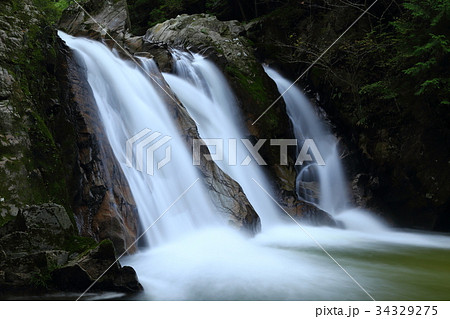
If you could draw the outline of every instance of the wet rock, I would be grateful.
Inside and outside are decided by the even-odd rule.
[[[76,134],[76,161],[73,165],[72,188],[74,211],[75,218],[81,235],[92,237],[98,240],[108,239],[112,240],[118,253],[122,253],[129,247],[129,254],[137,250],[134,244],[138,231],[136,206],[128,184],[110,146],[101,123],[96,103],[86,77],[84,65],[79,62],[69,49],[60,41],[59,59],[61,70],[59,74],[62,100],[68,108],[67,116],[74,127]]]
[[[137,278],[135,271],[130,267],[121,267],[115,256],[114,245],[109,241],[103,241],[96,248],[91,250],[89,253],[70,262],[66,265],[52,272],[51,276],[58,287],[62,290],[75,290],[83,291],[96,281],[95,285],[92,288],[92,290],[105,290],[131,292],[137,292],[143,290]]]
[[[134,270],[130,267],[121,267],[119,263],[114,263],[116,259],[116,253],[112,242],[107,240],[95,245],[85,247],[78,243],[75,229],[64,207],[49,203],[21,209],[16,217],[0,227],[0,294],[13,291],[58,290],[76,291],[85,289],[96,279],[112,265],[113,266],[100,281],[95,290],[109,290],[131,292],[142,290]]]
[[[297,199],[293,196],[285,196],[280,200],[281,206],[287,215],[302,223],[318,226],[341,227],[343,226],[340,223],[336,222],[332,216],[314,205]]]
[[[199,168],[204,181],[209,189],[209,193],[216,207],[226,220],[232,225],[240,229],[246,230],[253,234],[259,231],[261,226],[259,217],[247,198],[239,184],[219,168],[215,162],[206,159],[204,155],[209,155],[209,151],[207,147],[200,147],[200,163]],[[188,148],[192,149],[193,139],[200,139],[196,124],[187,111],[170,89],[161,74],[154,74],[155,78],[158,82],[170,96],[169,96],[156,85],[154,86],[161,91],[161,96],[165,101],[169,111],[176,122]]]
[[[267,76],[256,57],[251,42],[245,36],[245,27],[237,21],[220,21],[212,15],[204,14],[187,15],[183,14],[173,19],[168,20],[149,29],[144,37],[144,43],[160,43],[201,53],[213,61],[224,73],[238,98],[238,102],[243,113],[245,122],[251,135],[261,138],[277,138],[290,136],[290,126],[283,100],[279,100],[268,114],[260,119],[254,126],[253,123],[279,96],[275,83]],[[274,164],[278,162],[279,154],[275,153],[270,147],[263,147],[261,151],[269,164]]]
[[[75,229],[65,209],[59,205],[49,203],[47,204],[30,206],[20,210],[16,217],[0,227],[0,269],[2,269],[2,274],[0,277],[0,286],[4,292],[21,289],[30,289],[37,288],[36,285],[50,283],[48,278],[43,278],[44,274],[48,276],[51,270],[65,264],[69,258],[69,252],[65,250],[65,246],[68,239],[75,235]]]
[[[64,11],[59,23],[59,28],[67,33],[76,36],[84,36],[95,39],[107,38],[107,34],[111,35],[114,39],[122,43],[130,24],[129,20],[126,0],[109,0],[105,1],[97,0],[88,0],[81,3],[83,9],[75,3]],[[89,14],[85,13],[84,8]]]

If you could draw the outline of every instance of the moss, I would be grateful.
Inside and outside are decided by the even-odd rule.
[[[52,282],[52,272],[61,267],[57,265],[57,263],[53,261],[54,262],[49,262],[47,266],[42,269],[31,274],[30,283],[32,287],[39,289],[43,289],[48,290],[50,285]]]
[[[250,72],[251,75],[246,75],[235,66],[227,65],[225,70],[229,75],[237,80],[239,86],[245,93],[249,95],[250,99],[244,103],[252,104],[245,107],[256,116],[259,116],[272,102],[272,101],[267,91],[263,76],[255,67],[249,66]],[[279,114],[273,110],[269,110],[260,120],[260,126],[264,127],[265,131],[269,133],[278,130]]]
[[[47,270],[49,269],[46,269],[32,273],[30,280],[30,283],[33,288],[42,289],[43,289],[47,290],[50,283],[52,279],[51,274],[51,272]]]
[[[99,245],[95,240],[89,237],[73,236],[71,236],[64,241],[62,248],[70,253],[75,253],[82,254],[88,251],[93,249]]]
[[[15,219],[15,216],[9,215],[4,216],[0,215],[0,227],[2,227],[7,223],[10,221]]]
[[[259,103],[264,104],[268,104],[268,99],[264,85],[261,77],[255,77],[251,79],[247,76],[244,75],[241,71],[236,68],[228,66],[227,71],[233,74],[237,78],[244,89],[247,92],[251,95],[253,99]]]
[[[0,190],[6,202],[20,206],[53,202],[63,205],[75,226],[67,184],[67,173],[62,161],[64,149],[69,143],[54,140],[57,135],[67,133],[68,128],[58,129],[61,125],[55,121],[66,123],[64,118],[54,118],[55,101],[58,101],[56,73],[56,30],[50,25],[54,22],[48,13],[44,7],[48,5],[58,5],[61,9],[67,6],[69,2],[32,1],[41,12],[37,16],[24,8],[24,1],[11,1],[11,6],[3,5],[9,16],[21,20],[20,24],[24,34],[22,44],[7,42],[6,45],[16,49],[11,52],[10,61],[1,64],[16,79],[10,99],[10,107],[18,116],[13,117],[11,127],[4,128],[20,140],[27,141],[18,145],[0,147],[2,158],[9,159],[2,171],[0,168],[0,178],[6,182],[0,183]],[[16,19],[9,22],[17,23]],[[27,134],[30,144],[26,139]]]

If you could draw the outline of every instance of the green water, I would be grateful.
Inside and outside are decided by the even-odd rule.
[[[333,255],[345,269],[355,277],[355,279],[364,282],[371,281],[365,287],[376,300],[450,300],[450,250],[443,249],[415,248],[400,246],[388,246],[385,251],[379,251],[361,250],[356,252],[340,251],[334,251]]]

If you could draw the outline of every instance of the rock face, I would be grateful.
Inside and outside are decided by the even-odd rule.
[[[120,252],[135,239],[137,231],[136,220],[133,209],[133,200],[112,161],[105,162],[106,168],[98,163],[99,152],[108,155],[108,150],[100,145],[99,139],[92,138],[93,130],[88,116],[82,118],[82,112],[89,113],[86,109],[77,108],[80,94],[83,94],[83,77],[67,78],[67,72],[70,58],[62,45],[57,42],[56,30],[50,26],[46,16],[36,8],[31,0],[17,1],[0,1],[0,210],[0,291],[6,293],[12,290],[39,288],[45,290],[57,288],[51,278],[52,271],[97,245],[96,240],[110,238]],[[125,270],[126,275],[116,275],[129,278],[129,270]],[[79,231],[91,237],[79,237]],[[108,258],[115,261],[114,252]],[[88,114],[92,119],[95,114]]]
[[[71,192],[74,196],[73,201],[75,219],[82,235],[92,237],[99,240],[108,239],[112,240],[117,251],[121,253],[130,247],[129,252],[134,252],[136,248],[132,245],[138,235],[137,214],[135,203],[126,180],[110,146],[101,124],[93,94],[87,81],[84,68],[77,60],[69,49],[60,41],[60,54],[59,64],[61,68],[60,77],[62,101],[68,108],[67,115],[75,125],[76,138],[77,158],[73,171],[73,180]]]
[[[253,234],[259,231],[261,226],[259,217],[252,206],[238,183],[220,169],[214,161],[210,161],[205,158],[205,155],[209,155],[209,151],[207,147],[200,147],[200,163],[199,167],[205,183],[209,189],[210,195],[217,209],[222,213],[224,218],[232,225],[240,229],[246,230]],[[194,139],[200,139],[196,124],[187,111],[181,104],[173,93],[161,74],[154,74],[160,85],[165,89],[164,93],[155,83],[155,88],[160,90],[161,96],[165,101],[170,113],[176,122],[185,141],[188,148],[192,149]],[[170,93],[170,98],[165,92]]]
[[[33,137],[31,133],[36,113],[32,113],[32,109],[38,102],[31,98],[27,93],[29,89],[25,73],[23,57],[26,53],[30,44],[29,38],[31,33],[29,22],[39,24],[37,11],[28,1],[24,1],[22,9],[24,14],[20,17],[15,16],[12,1],[1,1],[0,6],[0,23],[1,27],[0,38],[0,182],[0,212],[2,217],[17,212],[17,207],[24,203],[31,203],[45,191],[43,172],[37,167],[30,169],[30,164],[33,151]]]
[[[78,1],[86,11],[82,10],[75,2],[64,11],[59,23],[59,27],[64,31],[75,36],[83,36],[95,39],[105,38],[107,33],[120,42],[122,42],[130,25],[126,0],[109,0],[105,1],[99,0]]]
[[[33,206],[20,210],[17,216],[0,227],[0,295],[15,291],[50,290],[54,289],[75,291],[79,290],[83,291],[112,264],[115,264],[103,279],[99,280],[99,284],[95,289],[106,289],[116,291],[135,292],[142,289],[133,270],[128,267],[121,267],[119,263],[115,263],[115,251],[111,241],[106,241],[98,244],[93,240],[76,236],[77,232],[65,209],[61,205],[51,204],[44,204],[39,206]],[[78,273],[67,273],[67,269],[72,269],[75,265],[79,265]],[[64,284],[63,280],[71,280]],[[60,274],[64,274],[63,279]]]

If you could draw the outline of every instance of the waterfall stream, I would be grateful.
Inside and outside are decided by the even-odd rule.
[[[118,161],[121,165],[138,208],[142,229],[148,228],[199,176],[197,169],[192,166],[192,158],[181,137],[163,101],[148,77],[140,68],[130,61],[124,61],[117,57],[103,44],[83,38],[74,38],[59,31],[59,36],[71,47],[86,66],[88,81],[92,89],[109,142]],[[204,226],[209,226],[221,223],[202,183],[196,183],[189,191],[189,196],[184,196],[170,209],[170,213],[156,223],[145,235],[148,242],[153,246],[164,243]],[[126,165],[126,140],[146,129],[161,134],[160,139],[164,136],[171,136],[170,145],[176,154],[165,167],[152,176]]]
[[[165,79],[196,122],[201,139],[213,138],[222,140],[224,145],[224,153],[223,160],[217,162],[220,168],[240,184],[248,198],[260,217],[263,229],[275,226],[281,223],[280,217],[283,213],[255,182],[256,180],[267,192],[271,189],[268,181],[261,167],[253,160],[247,165],[241,164],[249,154],[241,139],[249,135],[244,126],[235,98],[224,77],[215,65],[200,55],[174,50],[175,71],[176,75],[164,74]],[[215,147],[210,147],[211,154],[215,152]],[[233,159],[230,164],[230,154]]]
[[[286,109],[289,117],[293,125],[295,136],[301,147],[302,142],[306,139],[313,139],[319,150],[321,155],[325,162],[325,166],[319,166],[316,161],[305,163],[298,172],[296,183],[297,191],[304,200],[317,204],[323,210],[333,215],[347,207],[349,201],[348,190],[338,152],[336,138],[326,128],[314,112],[312,106],[304,94],[296,87],[296,86],[292,86],[283,96],[286,104]],[[274,80],[281,94],[291,86],[291,82],[284,78],[274,70],[265,66],[266,73]],[[310,186],[312,185],[318,185],[318,187]]]
[[[329,167],[322,171],[317,167],[302,168],[297,183],[320,182],[320,199],[315,199],[306,193],[300,195],[333,214],[347,226],[347,230],[324,227],[299,226],[280,219],[282,213],[252,179],[258,180],[270,192],[269,184],[260,167],[251,162],[246,166],[238,165],[247,154],[241,144],[237,143],[237,160],[235,166],[223,160],[216,163],[239,183],[262,219],[263,230],[253,238],[249,238],[225,225],[214,207],[202,182],[196,182],[174,206],[170,206],[199,176],[198,170],[192,165],[192,157],[183,142],[162,98],[143,71],[131,62],[122,60],[101,43],[81,38],[75,38],[60,32],[60,36],[86,66],[88,80],[93,92],[109,142],[118,161],[121,165],[135,199],[143,230],[157,221],[145,234],[150,247],[141,248],[140,253],[122,258],[121,263],[135,268],[145,291],[134,298],[149,300],[365,300],[370,299],[317,245],[316,240],[376,299],[450,299],[450,261],[445,256],[450,252],[450,238],[443,235],[389,230],[367,212],[346,207],[348,200],[334,138],[320,124],[300,91],[294,90],[285,98],[291,120],[294,124],[297,138],[313,138]],[[166,80],[197,124],[201,138],[241,139],[247,135],[233,95],[220,71],[203,57],[174,50],[176,74],[163,74]],[[152,176],[127,165],[126,140],[145,129],[171,137],[170,144],[174,153],[170,162]],[[289,83],[273,70],[267,69],[281,90]],[[150,60],[143,60],[148,72],[157,66]],[[229,158],[230,150],[225,147],[225,158]],[[169,208],[166,215],[158,219]]]

